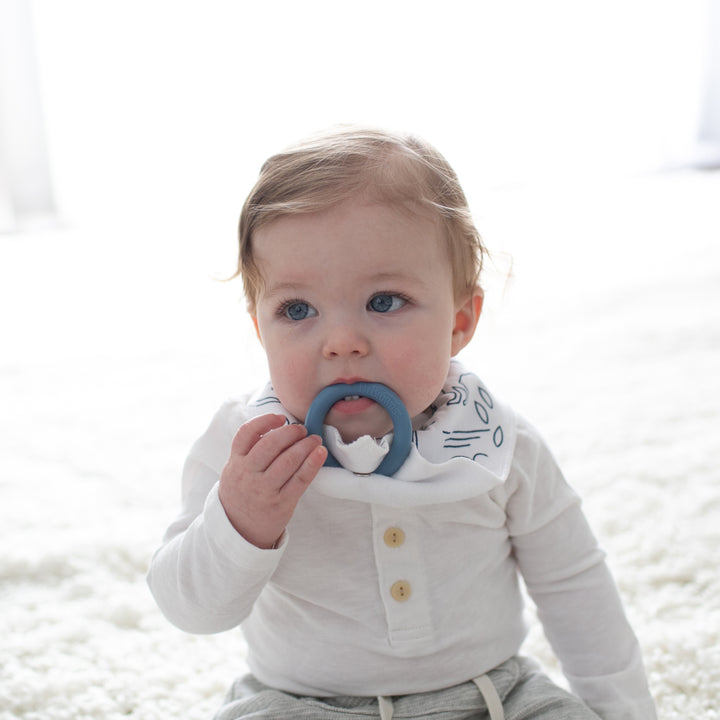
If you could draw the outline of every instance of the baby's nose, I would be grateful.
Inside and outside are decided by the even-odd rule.
[[[329,358],[347,357],[351,356],[362,357],[368,354],[369,348],[369,343],[367,337],[359,329],[349,324],[338,323],[329,328],[324,341],[323,353],[324,357]]]

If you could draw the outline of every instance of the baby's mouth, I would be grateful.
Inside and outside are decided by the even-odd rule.
[[[377,404],[373,399],[359,395],[348,395],[333,404],[331,409],[341,415],[354,415],[365,411]]]

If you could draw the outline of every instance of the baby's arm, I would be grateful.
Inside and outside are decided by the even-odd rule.
[[[285,417],[280,415],[263,415],[247,422],[239,430],[233,440],[230,457],[221,474],[219,486],[220,501],[232,525],[247,541],[260,548],[269,549],[275,546],[280,539],[300,498],[324,463],[327,453],[319,436],[308,436],[303,425],[287,425]]]
[[[193,447],[183,470],[183,511],[167,530],[163,544],[153,556],[148,574],[149,586],[161,610],[172,623],[186,632],[212,633],[234,628],[247,617],[260,593],[274,572],[284,551],[284,543],[276,550],[263,549],[251,541],[270,547],[280,538],[297,502],[324,461],[326,451],[318,447],[320,439],[307,437],[304,427],[287,425],[281,416],[267,415],[248,420],[235,432],[242,419],[242,404],[228,403],[219,411],[208,430]],[[223,489],[225,506],[220,498],[220,485]]]
[[[563,671],[572,689],[604,720],[655,720],[655,709],[648,688],[638,642],[627,620],[622,603],[602,552],[581,509],[579,499],[567,484],[548,449],[533,429],[523,423],[519,428],[514,470],[508,484],[513,490],[506,507],[514,555],[529,592],[535,602],[546,634],[562,664]]]
[[[655,720],[655,710],[648,690],[638,641],[628,622],[612,576],[578,505],[573,505],[546,526],[514,540],[514,552],[548,639],[561,662],[563,671],[572,689],[604,720]]]

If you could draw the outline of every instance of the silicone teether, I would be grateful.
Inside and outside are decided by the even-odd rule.
[[[322,436],[322,426],[326,415],[334,403],[350,395],[356,395],[369,398],[380,404],[389,414],[394,426],[394,434],[389,452],[374,472],[390,476],[398,470],[409,454],[412,436],[411,420],[405,407],[396,393],[381,383],[359,382],[351,384],[338,384],[327,386],[317,394],[308,411],[305,422],[309,434],[316,434]],[[329,467],[340,467],[340,464],[329,451],[325,464]]]

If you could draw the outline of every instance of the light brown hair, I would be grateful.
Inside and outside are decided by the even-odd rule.
[[[322,211],[352,197],[364,194],[374,200],[430,210],[442,223],[453,273],[455,300],[466,300],[478,285],[486,250],[472,219],[467,200],[454,171],[446,160],[432,145],[417,137],[368,127],[342,126],[310,137],[269,158],[262,167],[259,178],[243,205],[239,223],[239,253],[237,274],[242,277],[248,309],[254,315],[263,280],[254,259],[253,236],[258,228],[284,215]]]

